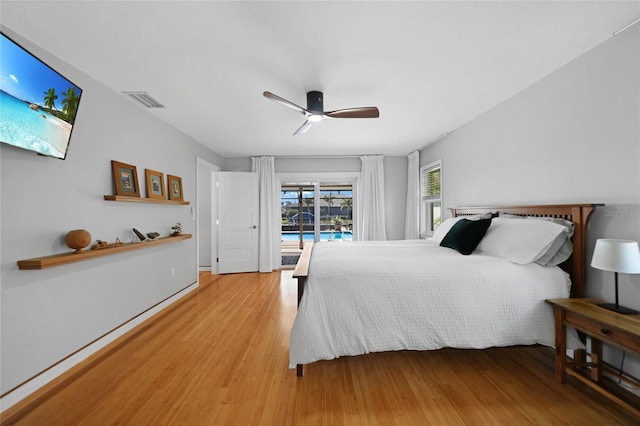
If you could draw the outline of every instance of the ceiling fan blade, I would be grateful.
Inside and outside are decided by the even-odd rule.
[[[324,113],[324,116],[335,118],[379,118],[379,111],[377,107],[361,107],[359,108],[355,108],[343,109]]]
[[[289,101],[270,92],[266,91],[264,93],[263,91],[263,96],[267,98],[277,102],[281,104],[297,111],[303,114],[307,114],[307,110]]]
[[[304,124],[293,133],[294,136],[300,134],[304,133],[312,126],[312,122],[308,121],[307,120]]]

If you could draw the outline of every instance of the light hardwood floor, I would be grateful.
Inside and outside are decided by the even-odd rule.
[[[639,424],[640,419],[635,419],[580,383],[559,384],[554,378],[552,349],[540,347],[499,348],[484,350],[445,350],[426,352],[391,352],[319,362],[306,366],[304,378],[297,378],[294,370],[288,370],[288,340],[296,309],[296,282],[291,278],[292,270],[267,274],[201,275],[201,288],[128,334],[27,399],[4,413],[1,424],[48,425],[422,425],[562,424],[575,425]]]

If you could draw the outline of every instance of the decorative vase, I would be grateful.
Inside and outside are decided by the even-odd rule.
[[[74,252],[80,252],[84,248],[88,246],[91,242],[91,236],[88,231],[83,229],[77,230],[72,230],[67,233],[65,237],[65,244],[69,247],[76,250]]]

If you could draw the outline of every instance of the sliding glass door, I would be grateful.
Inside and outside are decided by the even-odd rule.
[[[353,239],[352,235],[353,223],[353,189],[351,184],[345,183],[321,183],[318,187],[320,221],[318,241],[336,240],[349,241]]]
[[[315,229],[315,218],[316,214],[315,205],[315,188],[313,185],[295,184],[283,184],[281,188],[281,209],[282,219],[281,240],[283,243],[283,247],[297,244],[299,249],[302,249],[304,241],[314,241]]]
[[[282,219],[281,232],[281,239],[284,247],[296,243],[301,250],[305,241],[353,241],[353,213],[354,183],[348,179],[341,181],[334,181],[326,182],[320,179],[305,182],[299,181],[282,181],[280,194]]]

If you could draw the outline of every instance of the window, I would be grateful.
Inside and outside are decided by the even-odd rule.
[[[441,178],[442,160],[437,161],[420,168],[421,215],[420,223],[421,233],[432,233],[441,221],[442,198],[441,187]]]
[[[353,214],[353,186],[349,183],[320,183],[319,188],[319,202],[321,218],[320,226],[321,226],[320,240],[352,240]]]
[[[304,230],[302,240],[314,241],[337,240],[352,240],[353,216],[353,183],[325,183],[317,180],[312,183],[303,184],[291,183],[281,183],[282,242],[300,240],[300,229]]]

